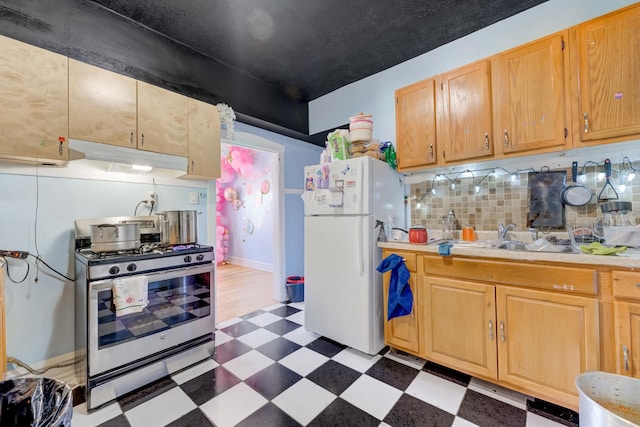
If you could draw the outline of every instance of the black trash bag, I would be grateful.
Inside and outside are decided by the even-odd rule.
[[[72,392],[69,386],[58,380],[47,378],[23,378],[12,380],[0,381],[0,427],[28,426],[35,427],[70,427],[73,412],[72,397]]]

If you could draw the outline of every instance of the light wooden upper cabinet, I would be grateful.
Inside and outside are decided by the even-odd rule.
[[[573,113],[574,119],[574,131],[579,135],[578,140],[584,143],[599,143],[614,142],[637,137],[640,133],[640,8],[637,4],[578,26],[572,29],[575,57],[574,76],[573,80],[576,94]]]
[[[138,120],[138,149],[177,156],[188,157],[188,97],[142,82],[138,81],[138,102],[137,106]]]
[[[498,379],[498,364],[496,342],[495,285],[438,277],[422,277],[420,289],[424,302],[424,326],[426,358],[479,377],[494,379]]]
[[[435,164],[437,159],[436,134],[436,116],[435,79],[428,79],[400,89],[395,92],[396,100],[396,146],[398,166],[398,170],[404,171]]]
[[[44,161],[61,162],[68,160],[68,145],[66,141],[68,137],[68,81],[67,77],[68,61],[67,57],[26,44],[15,40],[0,36],[0,127],[3,141],[0,145],[0,155],[22,158],[36,159]]]
[[[584,371],[599,370],[598,300],[591,298],[510,287],[497,286],[496,291],[499,379],[525,391],[538,393],[553,402],[557,402],[571,408],[577,409],[578,393],[575,387],[575,378]]]
[[[216,106],[195,100],[190,99],[188,105],[189,142],[188,145],[188,174],[184,178],[201,178],[214,179],[220,177],[220,123],[218,111]]]
[[[568,31],[564,32],[524,45],[501,54],[492,59],[493,107],[495,130],[496,152],[505,154],[536,150],[536,153],[567,148],[568,127],[570,127],[569,78]]]
[[[492,156],[494,152],[492,140],[493,132],[490,69],[490,61],[482,60],[443,74],[438,77],[437,98],[438,114],[436,122],[437,126],[437,138],[442,156],[442,163],[458,162],[466,160]]]
[[[137,80],[75,60],[69,59],[69,137],[75,139],[133,148],[137,148]]]

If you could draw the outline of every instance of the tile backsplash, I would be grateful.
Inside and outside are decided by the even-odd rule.
[[[431,229],[442,229],[441,217],[447,215],[450,209],[454,209],[458,229],[467,224],[474,226],[476,230],[488,231],[497,229],[499,223],[515,223],[517,231],[527,230],[530,194],[529,189],[529,173],[518,173],[513,180],[510,174],[489,174],[479,185],[479,192],[475,191],[476,184],[486,175],[487,171],[479,176],[455,179],[455,189],[451,188],[451,181],[445,178],[433,181],[436,194],[431,193],[432,180],[411,185],[408,200],[410,207],[410,225],[422,225]],[[592,189],[594,196],[589,204],[580,207],[564,206],[565,224],[577,226],[591,226],[593,222],[601,213],[599,206],[602,202],[598,200],[598,195],[605,184],[605,179],[598,180],[597,174],[602,171],[602,166],[589,166],[584,171],[585,181],[580,183]],[[634,215],[639,219],[640,205],[640,175],[632,182],[621,180],[617,171],[623,166],[614,164],[611,182],[619,196],[619,201],[628,201],[633,203]],[[567,185],[572,184],[570,168],[566,173]],[[620,182],[626,184],[626,188],[620,186]]]

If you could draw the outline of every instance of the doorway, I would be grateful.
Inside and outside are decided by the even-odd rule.
[[[226,298],[232,306],[242,307],[246,304],[247,310],[244,314],[269,305],[269,301],[258,296],[264,294],[260,291],[256,292],[256,298],[260,303],[252,302],[251,289],[245,286],[251,286],[251,282],[261,283],[270,282],[271,303],[283,302],[288,299],[284,277],[285,273],[284,238],[284,169],[282,165],[284,154],[284,147],[267,139],[251,134],[243,132],[235,132],[231,145],[248,148],[270,154],[272,158],[271,177],[268,190],[272,192],[273,197],[271,207],[272,214],[271,225],[272,234],[270,243],[261,246],[259,250],[269,252],[272,256],[270,265],[258,261],[258,265],[252,265],[252,262],[238,262],[238,259],[232,259],[230,265],[219,265],[217,274],[218,285],[220,289],[219,304],[226,304],[221,299]],[[209,241],[217,241],[216,217],[209,214]],[[238,299],[238,293],[230,294],[226,292],[225,287],[232,282],[240,294],[247,293],[246,302],[242,298]],[[216,197],[209,197],[211,212],[217,212]],[[209,186],[209,194],[216,194],[215,181]],[[220,307],[221,312],[229,312],[227,307]],[[228,140],[222,139],[223,144],[228,144]],[[252,177],[259,177],[260,171]],[[247,283],[242,282],[243,277],[247,279]],[[262,186],[261,192],[267,190]],[[247,198],[245,191],[245,203]],[[262,182],[253,185],[262,184]],[[230,283],[221,283],[225,281]]]

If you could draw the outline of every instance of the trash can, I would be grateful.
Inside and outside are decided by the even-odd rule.
[[[287,276],[287,282],[286,286],[290,302],[300,302],[304,301],[304,277],[300,276]]]
[[[71,389],[67,384],[55,379],[33,377],[35,378],[23,378],[11,380],[0,381],[0,396],[1,400],[0,415],[0,426],[62,427],[70,427],[73,412],[72,395]]]
[[[640,379],[598,371],[593,371],[580,374],[575,381],[579,394],[579,418],[581,427],[600,427],[604,426],[627,427],[640,425]]]

